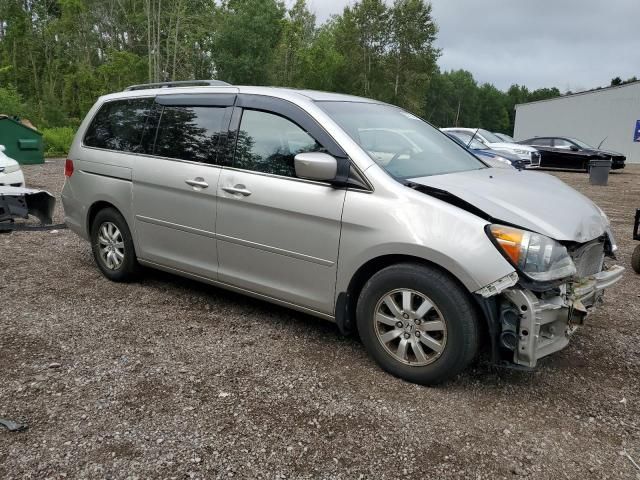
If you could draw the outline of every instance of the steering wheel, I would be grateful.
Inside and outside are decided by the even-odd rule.
[[[406,153],[411,153],[411,151],[409,148],[405,148],[394,155],[390,160],[387,165],[389,166],[390,165],[394,162],[397,161],[400,156]]]

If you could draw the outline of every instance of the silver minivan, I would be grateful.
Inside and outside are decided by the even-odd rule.
[[[260,87],[237,87],[215,81],[137,85],[99,99],[81,124],[66,162],[62,198],[67,226],[91,243],[95,261],[105,276],[114,281],[129,281],[139,275],[141,266],[156,268],[277,303],[335,322],[342,333],[357,332],[368,352],[383,369],[410,382],[438,384],[462,371],[484,349],[495,364],[532,369],[540,358],[562,349],[606,288],[620,279],[624,268],[606,263],[617,250],[606,215],[590,200],[550,175],[534,172],[491,168],[437,129],[398,107],[363,98],[313,91]]]

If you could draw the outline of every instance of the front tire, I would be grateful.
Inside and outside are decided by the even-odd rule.
[[[359,298],[356,313],[360,337],[368,352],[384,370],[402,379],[419,384],[434,385],[450,379],[465,369],[477,353],[479,340],[477,315],[468,294],[447,274],[436,269],[416,264],[401,264],[388,267],[374,274],[364,286]]]
[[[93,220],[91,228],[91,239],[93,256],[100,270],[109,280],[117,282],[127,282],[135,279],[139,273],[140,267],[137,261],[131,233],[123,216],[115,208],[106,208],[99,211]]]

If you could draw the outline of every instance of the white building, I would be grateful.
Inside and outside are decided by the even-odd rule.
[[[619,152],[625,155],[628,163],[640,163],[640,81],[624,85],[564,96],[547,100],[516,105],[514,136],[515,140],[524,140],[537,136],[564,136],[576,138],[596,147],[605,139],[600,148]]]

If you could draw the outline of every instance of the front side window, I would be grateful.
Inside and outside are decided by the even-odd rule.
[[[580,140],[573,138],[568,138],[569,141],[572,142],[579,147],[585,149],[593,149],[594,147]]]
[[[88,128],[83,141],[86,146],[126,152],[142,153],[141,141],[147,117],[153,103],[153,97],[110,101],[103,104]]]
[[[527,142],[534,146],[551,146],[551,139],[547,138],[536,138],[529,142]]]
[[[244,110],[238,132],[233,166],[237,168],[290,177],[296,177],[294,162],[294,158],[297,153],[319,151],[323,148],[306,132],[293,122],[278,115],[256,110]]]
[[[501,143],[504,141],[491,132],[487,130],[483,129],[478,129],[478,135],[482,137],[486,143]]]
[[[486,168],[486,166],[472,154],[432,126],[415,116],[399,108],[389,105],[365,102],[321,101],[316,103],[348,134],[365,150],[374,161],[395,178],[406,179]]]
[[[155,144],[154,155],[209,164],[216,164],[218,146],[221,134],[225,130],[224,121],[225,107],[210,107],[206,106],[200,107],[166,106],[162,110]]]
[[[568,149],[575,145],[572,144],[572,143],[566,140],[558,138],[554,139],[554,147],[557,148],[564,149]]]

